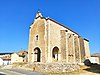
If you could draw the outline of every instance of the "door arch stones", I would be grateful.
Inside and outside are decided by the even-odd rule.
[[[53,61],[58,61],[59,57],[58,59],[59,49],[58,47],[54,47],[52,51],[52,57]]]
[[[40,62],[41,60],[41,53],[40,48],[36,47],[34,50],[34,62]]]

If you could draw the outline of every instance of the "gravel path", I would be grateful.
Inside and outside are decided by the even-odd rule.
[[[45,75],[47,74],[43,74],[38,72],[34,72],[26,70],[20,69],[0,69],[0,75]]]
[[[33,72],[28,70],[18,69],[10,69],[10,71],[11,71],[19,73],[26,75],[45,75],[47,74],[43,74],[35,71]]]

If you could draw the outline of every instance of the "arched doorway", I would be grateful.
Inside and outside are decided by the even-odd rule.
[[[59,48],[58,47],[54,47],[52,53],[53,62],[54,61],[58,61],[58,56]]]
[[[36,62],[40,62],[41,58],[40,60],[41,54],[41,52],[39,48],[38,47],[34,49],[34,61]]]

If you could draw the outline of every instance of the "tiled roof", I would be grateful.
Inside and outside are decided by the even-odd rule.
[[[25,52],[29,52],[25,50],[22,50],[16,54],[20,55],[18,56],[25,56],[24,53]]]
[[[1,59],[6,60],[11,60],[11,57],[6,57],[8,58],[4,57],[1,57]]]

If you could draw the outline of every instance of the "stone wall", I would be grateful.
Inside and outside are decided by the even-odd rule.
[[[80,55],[79,47],[78,36],[74,36],[74,40],[75,52],[75,62],[78,63],[80,62],[80,57],[79,53]]]
[[[85,59],[89,59],[90,57],[90,52],[89,45],[89,41],[85,39],[84,38],[84,42],[85,52]]]
[[[45,34],[45,30],[44,19],[41,19],[37,21],[31,26],[30,33],[29,47],[28,54],[29,52],[29,62],[34,62],[34,50],[35,48],[39,48],[41,53],[40,60],[41,62],[45,62],[46,61],[45,57],[47,57],[46,53],[44,52],[46,52],[45,47],[45,39],[44,38]],[[36,37],[37,35],[38,37],[39,38]]]
[[[66,31],[64,30],[60,30],[61,40],[61,44],[60,45],[61,49],[61,53],[62,61],[66,61]]]
[[[75,56],[74,53],[74,48],[73,44],[74,46],[74,41],[73,36],[74,38],[73,34],[68,34],[68,62],[70,63],[74,63],[75,62],[74,57]]]
[[[84,43],[84,39],[80,37],[79,39],[80,41],[80,47],[81,59],[82,64],[83,63],[85,59],[85,50]]]
[[[31,64],[29,65],[30,64],[26,65],[26,68],[30,68],[34,71],[42,72],[46,72],[49,73],[47,72],[54,73],[67,72],[71,72],[77,70],[81,69],[80,68],[79,65],[73,64],[59,63],[35,63]]]

